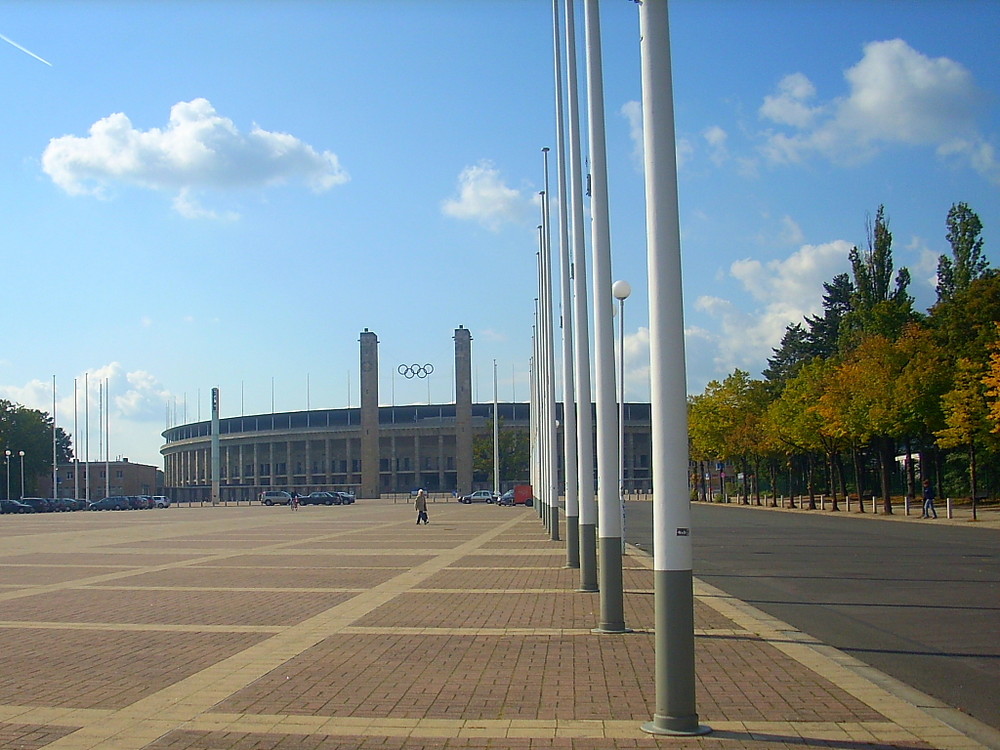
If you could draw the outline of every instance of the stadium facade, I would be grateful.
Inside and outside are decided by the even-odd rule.
[[[473,440],[478,437],[492,439],[493,403],[471,403],[471,333],[461,326],[455,330],[455,403],[389,406],[378,405],[378,338],[365,328],[360,337],[361,405],[356,407],[247,415],[218,419],[220,501],[253,500],[263,489],[288,489],[303,494],[318,490],[351,490],[363,499],[422,487],[432,492],[469,492],[477,488],[492,488],[492,476],[477,482],[473,472]],[[173,426],[163,431],[164,491],[180,500],[209,500],[212,492],[212,420]],[[633,491],[651,488],[650,404],[646,403],[625,404],[625,487]],[[496,408],[502,430],[530,430],[530,404],[503,401]],[[501,477],[506,486],[525,481],[528,477]],[[562,424],[562,404],[557,407],[557,420]],[[558,482],[564,482],[560,457]],[[560,426],[558,454],[562,456]]]

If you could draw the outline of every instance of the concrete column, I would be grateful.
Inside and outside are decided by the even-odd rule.
[[[456,455],[457,487],[460,494],[472,491],[472,398],[471,375],[471,332],[460,325],[455,331],[456,419]]]
[[[376,498],[380,497],[379,482],[379,458],[378,389],[378,340],[376,334],[365,329],[360,338],[361,356],[361,476],[361,498]]]

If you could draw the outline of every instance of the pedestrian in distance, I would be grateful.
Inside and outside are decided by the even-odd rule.
[[[418,526],[422,521],[425,525],[428,523],[427,504],[426,494],[423,489],[419,489],[415,499],[415,508],[417,512],[417,518],[416,522]]]
[[[293,511],[297,511],[299,506],[299,496],[297,492],[293,491],[292,490],[289,505]]]
[[[935,495],[934,489],[929,479],[925,479],[923,482],[922,494],[923,492],[923,515],[919,518],[923,519],[932,517],[936,520],[938,516],[934,505]]]

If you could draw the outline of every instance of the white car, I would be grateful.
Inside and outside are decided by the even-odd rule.
[[[285,491],[266,491],[261,493],[260,500],[262,504],[267,506],[280,505],[288,505],[291,501],[291,494]]]
[[[474,502],[484,502],[491,503],[495,502],[496,497],[492,491],[488,490],[478,490],[468,495],[462,496],[459,501],[466,504],[470,504]]]
[[[168,508],[171,504],[171,499],[166,496],[152,496],[155,508],[161,509],[162,508]]]

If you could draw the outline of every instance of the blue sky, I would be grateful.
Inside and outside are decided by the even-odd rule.
[[[491,401],[493,360],[497,360],[500,399],[527,399],[543,146],[554,147],[550,3],[540,0],[341,2],[13,2],[2,7],[0,81],[8,105],[0,115],[0,198],[4,207],[4,345],[0,351],[0,397],[50,411],[56,376],[59,424],[73,432],[73,382],[79,382],[79,433],[83,446],[83,375],[91,381],[90,459],[97,457],[98,381],[110,384],[110,456],[159,464],[160,433],[169,422],[209,418],[209,390],[221,387],[223,416],[271,411],[301,409],[358,405],[358,334],[367,327],[380,337],[382,403],[453,399],[453,330],[461,324],[473,332],[475,398]],[[757,377],[787,324],[819,310],[823,282],[848,269],[847,251],[866,242],[865,220],[883,202],[893,231],[895,264],[910,267],[918,309],[932,305],[937,256],[947,251],[945,218],[952,203],[966,201],[983,220],[986,253],[994,266],[1000,213],[1000,51],[1000,11],[992,1],[837,2],[676,0],[670,4],[678,147],[689,391],[741,367]],[[627,278],[634,290],[626,306],[626,398],[648,399],[648,351],[642,170],[637,144],[639,89],[638,7],[628,0],[601,3],[614,278]],[[425,382],[391,375],[401,363],[432,363],[437,371]]]

